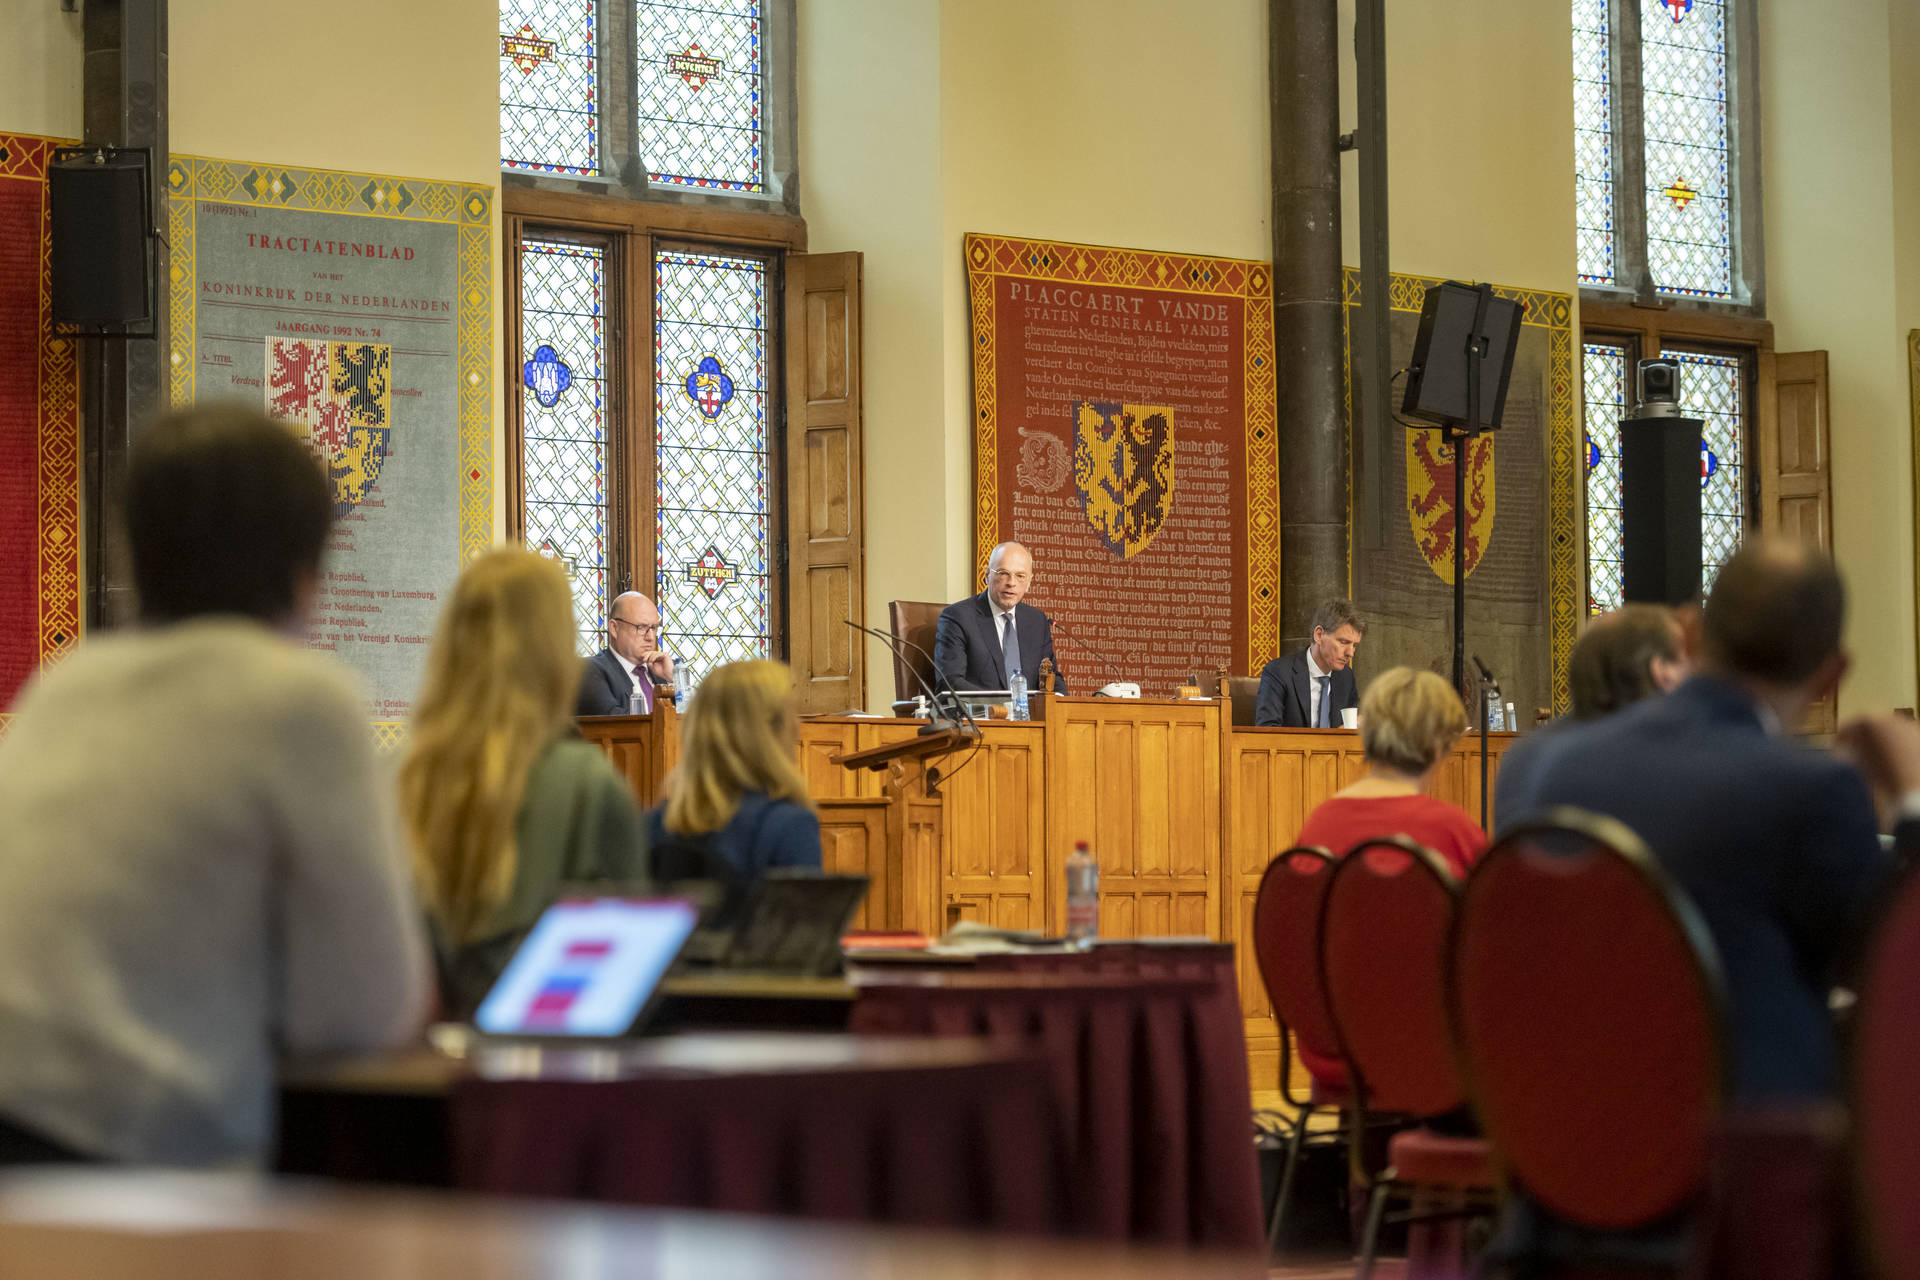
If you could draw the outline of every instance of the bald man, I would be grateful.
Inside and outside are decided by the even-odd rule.
[[[654,686],[671,684],[674,668],[672,657],[659,647],[662,620],[652,600],[639,592],[628,592],[616,597],[609,611],[606,647],[586,662],[575,714],[582,716],[629,714],[630,700],[637,687],[640,694],[639,712],[650,712],[654,704]]]
[[[1033,582],[1033,558],[1028,548],[1012,541],[995,547],[990,555],[984,592],[944,608],[937,622],[935,665],[956,690],[1005,690],[1014,671],[1024,675],[1030,689],[1039,689],[1038,669],[1041,660],[1054,658],[1050,621],[1041,610],[1023,602]],[[1055,691],[1065,692],[1065,682],[1056,672]]]

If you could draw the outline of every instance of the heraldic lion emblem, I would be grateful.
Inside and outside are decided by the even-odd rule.
[[[389,447],[391,346],[379,343],[296,340],[268,338],[265,393],[267,412],[295,427],[327,468],[337,519],[365,500],[378,478]]]
[[[1440,430],[1423,429],[1406,432],[1407,502],[1410,522],[1417,545],[1424,559],[1441,580],[1451,585],[1454,577],[1454,539],[1457,521],[1453,506],[1456,445],[1444,440]],[[1468,469],[1466,479],[1465,563],[1468,577],[1476,570],[1490,541],[1495,512],[1494,437],[1489,433],[1475,437],[1466,446]]]
[[[1127,560],[1147,549],[1166,522],[1173,503],[1175,471],[1174,409],[1084,400],[1076,404],[1074,475],[1087,519],[1108,550]]]

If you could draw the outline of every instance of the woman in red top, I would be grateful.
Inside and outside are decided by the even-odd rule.
[[[1360,730],[1367,774],[1318,806],[1309,816],[1294,844],[1322,847],[1338,858],[1365,839],[1403,834],[1437,854],[1457,878],[1463,878],[1487,846],[1486,834],[1463,810],[1427,795],[1434,774],[1467,723],[1464,706],[1452,688],[1437,674],[1397,666],[1372,680],[1360,702]],[[1346,1071],[1331,1047],[1299,1044],[1301,1061],[1316,1078],[1328,1084],[1344,1084]]]

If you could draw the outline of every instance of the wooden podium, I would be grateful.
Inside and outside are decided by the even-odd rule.
[[[615,768],[628,781],[643,811],[664,801],[664,780],[678,762],[680,741],[677,710],[664,694],[657,697],[653,712],[641,715],[579,717],[576,722],[586,740],[601,748]]]
[[[822,830],[823,868],[830,873],[867,874],[871,886],[854,927],[937,934],[943,931],[941,869],[945,866],[943,804],[939,790],[940,762],[957,750],[979,743],[978,730],[951,728],[828,756],[829,762],[854,773],[869,771],[881,775],[882,795],[817,799]]]

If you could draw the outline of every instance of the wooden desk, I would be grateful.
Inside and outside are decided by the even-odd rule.
[[[353,1277],[418,1280],[467,1275],[499,1280],[622,1280],[721,1275],[742,1280],[914,1280],[961,1276],[994,1280],[1254,1280],[1265,1275],[1264,1259],[988,1236],[800,1223],[691,1213],[505,1202],[437,1194],[343,1192],[245,1175],[103,1171],[34,1172],[0,1175],[0,1256],[37,1280],[314,1280]]]

